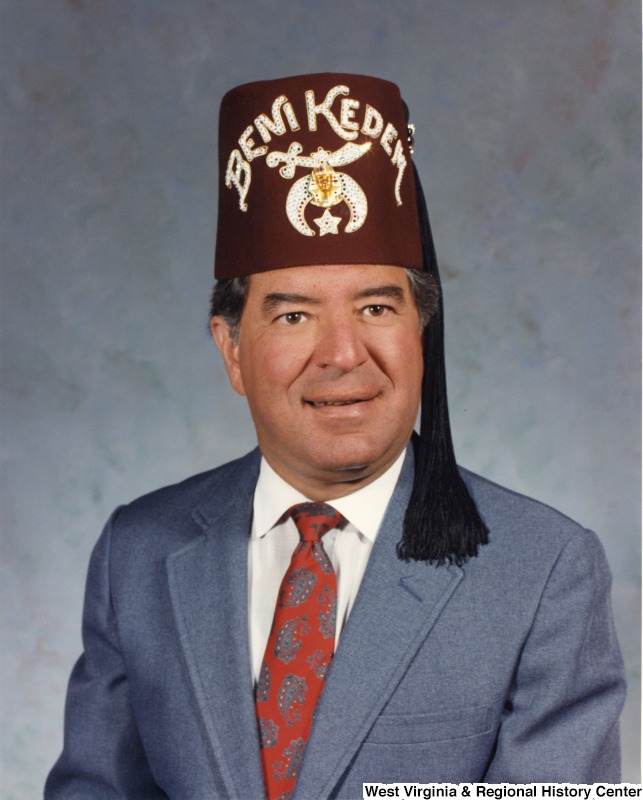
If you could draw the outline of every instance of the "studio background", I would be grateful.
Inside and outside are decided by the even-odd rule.
[[[233,393],[206,330],[216,222],[218,101],[229,87],[247,81],[315,71],[360,72],[398,82],[417,128],[415,157],[427,196],[444,284],[449,392],[456,451],[461,465],[554,506],[600,534],[614,574],[614,611],[629,675],[629,699],[623,719],[624,781],[639,781],[640,525],[640,4],[632,0],[303,1],[193,0],[3,0],[0,49],[2,136],[2,555],[0,579],[2,625],[2,799],[36,798],[61,747],[64,696],[69,673],[80,652],[81,607],[88,556],[108,515],[117,504],[242,454],[255,444],[245,403]]]

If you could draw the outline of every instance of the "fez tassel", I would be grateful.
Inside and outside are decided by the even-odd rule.
[[[415,472],[412,493],[405,517],[402,540],[397,545],[398,557],[402,560],[415,560],[438,564],[454,563],[460,566],[470,558],[477,556],[479,546],[488,543],[488,531],[458,470],[451,436],[448,409],[444,347],[444,323],[441,285],[434,245],[424,194],[414,165],[416,193],[424,258],[424,270],[433,276],[440,290],[439,309],[431,318],[425,331],[420,438],[414,435]]]

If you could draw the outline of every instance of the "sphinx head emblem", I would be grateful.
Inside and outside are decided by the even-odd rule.
[[[313,237],[315,233],[305,220],[305,209],[310,204],[325,209],[324,214],[313,221],[318,225],[321,235],[338,233],[341,217],[333,217],[329,209],[343,202],[349,207],[350,218],[344,229],[346,233],[354,232],[362,226],[368,213],[367,198],[357,182],[345,173],[336,171],[335,167],[343,166],[353,162],[365,154],[370,147],[370,143],[361,144],[347,143],[334,153],[320,148],[309,156],[301,156],[302,146],[296,142],[292,142],[287,153],[273,152],[268,155],[267,163],[271,168],[283,163],[279,171],[283,178],[293,178],[297,167],[304,167],[312,170],[310,174],[299,179],[292,185],[286,200],[286,213],[290,222],[299,233]]]

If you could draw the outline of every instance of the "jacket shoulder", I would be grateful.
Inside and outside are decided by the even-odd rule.
[[[601,550],[602,546],[594,532],[585,528],[561,512],[539,501],[497,484],[468,470],[460,468],[460,472],[481,515],[489,530],[489,546],[493,551],[498,545],[506,552],[516,549],[525,557],[541,558],[548,554],[554,559],[570,542],[584,548]]]
[[[162,548],[183,542],[203,533],[209,517],[219,508],[236,496],[252,496],[259,472],[260,456],[258,450],[253,450],[245,456],[212,469],[190,477],[178,483],[157,489],[117,509],[108,523],[113,539],[127,540],[128,547],[135,547],[137,542],[149,544],[153,541]]]

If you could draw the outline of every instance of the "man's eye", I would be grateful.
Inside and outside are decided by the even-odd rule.
[[[304,316],[303,312],[289,312],[281,316],[281,318],[284,322],[289,325],[294,325],[299,323],[303,320]]]
[[[374,317],[380,317],[384,315],[388,310],[390,310],[388,306],[375,304],[365,307],[364,312],[367,316]]]

